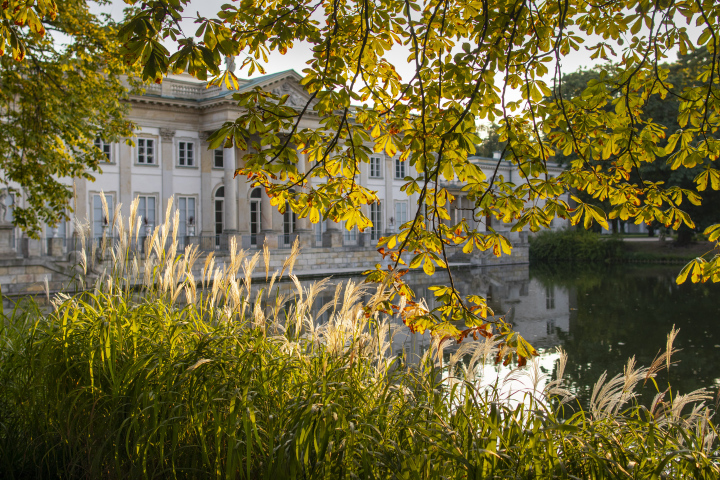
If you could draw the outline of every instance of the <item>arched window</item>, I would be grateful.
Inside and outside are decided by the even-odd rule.
[[[290,207],[289,203],[286,203],[286,208],[283,217],[283,244],[286,246],[290,245],[292,241],[292,233],[294,233],[295,221],[295,214]]]
[[[254,188],[250,195],[250,223],[251,245],[257,245],[257,236],[260,232],[262,227],[261,222],[261,202],[262,192],[260,188]]]
[[[214,202],[215,216],[215,246],[218,247],[220,246],[220,236],[223,232],[224,228],[224,186],[221,186],[216,190]]]

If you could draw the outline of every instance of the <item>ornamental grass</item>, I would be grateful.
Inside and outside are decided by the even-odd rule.
[[[416,362],[391,354],[390,319],[378,309],[393,293],[391,285],[339,283],[332,300],[318,307],[319,293],[329,287],[327,279],[304,287],[292,273],[296,248],[280,271],[271,276],[265,252],[265,282],[254,287],[252,273],[261,263],[262,254],[249,255],[232,244],[229,260],[221,264],[210,254],[200,264],[197,250],[190,245],[178,254],[178,217],[156,228],[142,256],[128,247],[138,239],[137,204],[133,203],[130,220],[116,222],[117,240],[80,253],[84,291],[74,295],[56,295],[47,309],[30,302],[0,316],[0,477],[5,478],[126,479],[158,478],[221,479],[549,479],[660,478],[717,479],[720,475],[717,437],[706,389],[681,395],[661,391],[647,407],[636,400],[636,387],[653,380],[661,369],[670,368],[676,330],[669,335],[666,351],[649,367],[637,367],[631,358],[622,374],[598,379],[588,409],[578,405],[562,378],[567,357],[561,352],[551,380],[534,361],[488,385],[483,379],[484,365],[497,355],[497,344],[491,339],[460,344],[435,338],[432,349]],[[282,295],[277,282],[293,281],[293,295]],[[314,321],[326,312],[327,322]]]

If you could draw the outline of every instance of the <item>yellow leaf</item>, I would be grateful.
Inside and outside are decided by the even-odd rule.
[[[318,209],[314,208],[311,208],[309,217],[312,224],[313,223],[318,223],[319,221],[319,213]]]
[[[424,272],[428,275],[433,275],[435,271],[435,267],[430,258],[426,258],[425,263],[424,261],[423,268]]]

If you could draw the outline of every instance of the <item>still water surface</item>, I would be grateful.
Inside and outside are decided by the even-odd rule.
[[[634,355],[638,365],[649,366],[657,354],[665,347],[667,335],[673,326],[681,330],[674,346],[682,350],[672,358],[678,363],[657,375],[658,386],[664,390],[670,382],[673,394],[686,393],[705,386],[715,392],[720,384],[720,285],[675,284],[675,278],[681,266],[639,266],[625,265],[601,268],[584,266],[532,267],[521,265],[502,267],[464,267],[455,270],[456,283],[463,292],[484,295],[497,314],[506,314],[515,328],[541,352],[541,366],[552,374],[558,357],[554,347],[562,347],[569,355],[565,376],[583,404],[587,404],[593,385],[605,370],[609,377],[621,372],[629,357]],[[393,353],[413,352],[421,356],[430,345],[429,336],[408,334],[406,328],[397,322]],[[426,287],[446,282],[446,274],[439,272],[431,278],[413,272],[406,277],[418,295],[424,295],[432,308],[434,299]],[[649,383],[643,391],[643,397],[652,397],[657,390]]]

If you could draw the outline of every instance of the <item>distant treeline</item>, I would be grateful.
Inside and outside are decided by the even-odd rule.
[[[623,241],[615,237],[603,238],[599,235],[586,230],[565,229],[554,231],[544,231],[530,238],[530,261],[534,263],[553,262],[606,262],[623,259],[625,255]]]
[[[697,256],[705,253],[700,242],[701,248],[679,248],[676,242],[671,243],[641,242],[628,242],[615,235],[610,236],[602,235],[582,229],[566,229],[568,230],[544,231],[530,238],[530,261],[534,264],[581,263],[664,263],[681,264],[689,261]]]

